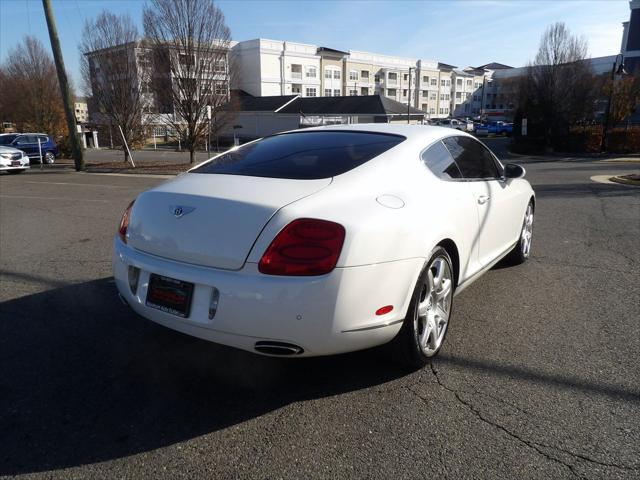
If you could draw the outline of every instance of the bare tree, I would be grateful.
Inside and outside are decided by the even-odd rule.
[[[610,99],[609,116],[609,126],[614,127],[620,123],[626,118],[633,113],[635,107],[640,101],[640,76],[629,76],[624,78],[612,80],[611,78],[606,79],[602,90],[604,95]]]
[[[556,23],[547,28],[541,39],[540,45],[534,61],[528,66],[526,75],[521,79],[518,91],[519,112],[530,119],[530,128],[543,134],[548,145],[552,144],[555,138],[567,132],[570,126],[579,120],[592,116],[594,108],[595,93],[593,72],[585,60],[587,56],[587,44],[585,40],[571,34],[563,23]]]
[[[205,138],[209,127],[207,112],[209,106],[212,113],[212,127],[214,132],[228,122],[232,112],[228,107],[230,78],[232,70],[228,62],[230,42],[230,31],[226,25],[224,15],[212,0],[150,0],[143,13],[145,36],[154,50],[155,70],[153,88],[164,110],[172,113],[165,116],[190,153],[190,162],[194,163],[197,144]]]
[[[30,36],[25,36],[22,42],[9,52],[6,60],[0,68],[0,110],[3,116],[3,120],[14,122],[19,130],[44,132],[56,137],[66,134],[66,128],[63,105],[54,63],[50,55],[41,42],[37,38]]]
[[[94,19],[85,22],[80,45],[81,57],[81,71],[86,90],[92,91],[92,100],[97,110],[98,119],[116,130],[116,135],[120,138],[120,128],[128,146],[143,136],[144,111],[151,109],[151,99],[144,93],[148,87],[149,69],[145,65],[146,50],[140,39],[137,28],[129,15],[116,15],[104,10]],[[128,150],[123,146],[125,161],[129,160]]]

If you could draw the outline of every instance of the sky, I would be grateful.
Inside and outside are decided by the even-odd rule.
[[[620,50],[622,31],[621,22],[629,20],[628,0],[396,0],[389,1],[341,0],[218,0],[217,4],[225,15],[233,40],[241,41],[258,37],[307,43],[343,50],[359,50],[391,55],[439,61],[461,67],[482,65],[494,61],[513,66],[523,66],[535,55],[540,37],[548,25],[557,21],[565,22],[572,32],[584,36],[588,41],[590,57],[617,54]],[[84,22],[106,9],[118,14],[129,13],[142,31],[141,18],[145,0],[52,0],[65,64],[75,84],[79,85],[79,43]],[[0,63],[5,60],[8,52],[27,34],[34,35],[50,46],[41,0],[0,0]]]

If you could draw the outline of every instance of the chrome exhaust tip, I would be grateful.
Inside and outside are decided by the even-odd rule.
[[[276,356],[291,356],[303,354],[304,350],[303,348],[293,344],[283,342],[267,341],[260,341],[255,343],[254,348],[257,352],[264,354]]]

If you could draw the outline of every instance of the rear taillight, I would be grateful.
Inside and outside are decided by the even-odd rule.
[[[306,276],[321,275],[328,273],[334,269],[341,251],[346,231],[342,225],[329,221],[314,219],[297,219],[289,224],[278,233],[265,252],[260,260],[258,268],[261,273],[272,275]]]
[[[135,199],[128,206],[124,212],[121,219],[119,228],[118,233],[120,238],[122,242],[127,243],[126,234],[129,223],[130,217],[130,213],[133,206]]]

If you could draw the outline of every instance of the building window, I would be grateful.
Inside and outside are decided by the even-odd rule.
[[[451,84],[450,80],[448,78],[446,81],[446,86],[450,86]]]
[[[421,94],[421,95],[423,98],[427,98],[428,96],[428,94],[429,92],[425,90],[423,90]]]
[[[324,89],[324,96],[327,97],[333,96],[332,95],[332,90],[330,89]]]
[[[421,107],[422,110],[426,112],[428,107],[428,105],[426,104],[422,104]]]
[[[341,72],[338,70],[334,70],[333,73],[333,78],[336,79],[340,79],[341,77]]]
[[[430,115],[431,114],[435,114],[436,112],[435,108],[433,107],[432,106],[429,110]]]
[[[214,64],[214,72],[219,74],[223,74],[226,73],[226,61],[224,60],[217,60]]]
[[[402,97],[403,95],[403,97],[407,97],[407,89],[403,89]]]
[[[468,87],[471,87],[473,82],[471,81],[473,80],[467,80],[466,84],[467,84]]]
[[[462,98],[461,93],[462,92],[456,92],[456,99],[460,99]]]
[[[297,79],[302,79],[302,65],[298,64],[292,64],[291,67],[291,74],[292,78]]]
[[[446,86],[446,82],[443,78],[441,81],[441,86]]]
[[[463,80],[461,79],[457,79],[456,81],[456,85],[462,87],[463,83]]]
[[[445,96],[444,94],[440,94],[440,99],[441,101],[445,100]]]
[[[365,70],[363,70],[359,73],[363,81],[364,80],[368,81],[369,79],[369,71]]]
[[[437,80],[436,78],[432,78],[430,84],[433,86],[437,86]]]
[[[480,88],[482,84],[480,83],[482,82],[475,82],[475,87],[476,89]]]
[[[317,92],[315,87],[307,87],[305,91],[307,97],[315,97],[317,96]]]
[[[380,77],[377,73],[374,77],[375,83],[379,83],[380,81]]]
[[[397,82],[397,73],[390,72],[389,74],[388,72],[388,80],[390,84],[393,84]]]
[[[408,74],[404,74],[403,76],[403,80],[406,81],[408,81],[409,77],[409,75]]]
[[[317,70],[316,67],[312,66],[308,67],[306,67],[306,77],[309,78],[316,78],[317,74]]]
[[[439,114],[442,114],[440,115],[444,114],[444,109],[442,108],[439,109]]]
[[[429,82],[429,76],[423,76],[422,79],[423,83],[428,84]]]
[[[301,84],[292,84],[292,93],[295,94],[301,94],[302,87]]]
[[[349,75],[349,80],[356,81],[358,80],[358,71],[354,70],[350,70]]]
[[[216,82],[215,87],[215,95],[220,95],[220,96],[228,94],[227,93],[226,84],[222,82]]]
[[[361,95],[365,96],[369,94],[368,88],[366,87],[361,87],[360,91],[360,95]]]
[[[444,113],[447,114],[449,113],[449,108],[444,108]]]
[[[437,93],[433,92],[431,92],[430,96],[430,100],[437,100]]]
[[[352,96],[357,96],[358,94],[356,89],[350,89],[349,91],[349,95]]]
[[[387,89],[387,96],[392,97],[396,97],[397,92],[396,89]]]
[[[341,90],[339,89],[334,89],[334,96],[341,96]]]
[[[332,73],[331,69],[327,68],[326,70],[325,68],[324,77],[326,79],[331,79],[332,77]]]

